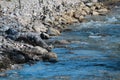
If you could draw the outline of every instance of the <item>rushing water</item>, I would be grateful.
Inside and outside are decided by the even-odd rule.
[[[88,18],[88,22],[82,23],[77,25],[71,26],[69,27],[73,30],[71,31],[69,31],[63,32],[61,36],[53,38],[53,40],[68,40],[72,43],[67,44],[59,45],[55,48],[52,51],[57,53],[59,60],[59,62],[55,63],[43,62],[39,62],[31,66],[26,64],[22,69],[16,70],[7,71],[8,76],[6,77],[1,77],[0,80],[120,80],[120,18],[119,11],[120,13],[119,9],[116,10],[116,13],[113,13],[107,16],[96,16]]]

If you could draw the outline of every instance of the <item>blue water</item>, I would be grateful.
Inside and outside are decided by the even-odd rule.
[[[31,65],[25,64],[23,67],[23,68],[16,70],[12,70],[5,72],[9,76],[5,77],[1,77],[0,80],[120,80],[120,18],[119,11],[116,11],[116,13],[105,16],[98,16],[90,17],[91,20],[88,20],[88,22],[80,23],[82,24],[73,25],[69,27],[70,29],[71,27],[72,31],[67,31],[62,33],[62,35],[58,37],[55,37],[51,40],[68,40],[71,42],[68,44],[62,44],[57,47],[58,45],[52,50],[53,52],[57,53],[59,61],[60,62],[55,63],[43,62],[38,62],[35,64]]]

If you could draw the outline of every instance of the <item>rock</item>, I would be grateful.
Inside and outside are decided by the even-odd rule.
[[[93,10],[92,15],[99,15],[99,13],[95,11],[94,12]]]
[[[91,11],[89,7],[85,6],[83,9],[89,16],[90,11]]]
[[[60,32],[58,30],[51,27],[48,29],[48,34],[51,36],[56,36],[60,35]]]
[[[82,16],[86,16],[87,15],[86,11],[82,10],[81,14]]]
[[[12,51],[8,51],[8,55],[10,59],[16,63],[24,63],[28,61],[28,57],[26,56],[25,55],[25,54],[20,51],[14,50]]]
[[[41,22],[37,22],[37,20],[34,24],[34,26],[32,27],[34,31],[38,33],[42,32],[46,32],[47,30],[47,29]]]
[[[81,17],[80,15],[78,19],[80,23],[81,22],[84,20],[84,16],[81,15]]]
[[[66,40],[57,40],[53,43],[55,44],[59,44],[57,45],[62,44],[68,44],[70,43]]]
[[[25,15],[23,16],[17,16],[18,18],[18,20],[21,24],[22,22],[23,27],[24,26],[28,25],[31,21],[31,16],[30,18],[31,15],[30,14],[26,14],[26,17]],[[28,15],[30,16],[27,16]]]
[[[81,13],[79,12],[81,11],[75,11],[73,15],[73,17],[77,18],[78,19]]]
[[[80,7],[82,7],[86,6],[84,2],[80,2]]]
[[[71,17],[73,17],[74,10],[70,10],[66,12],[65,15],[67,15]]]
[[[0,77],[7,77],[7,74],[5,73],[0,73]]]
[[[21,69],[23,67],[19,64],[13,64],[12,66],[11,64],[11,69]]]
[[[66,15],[62,15],[63,19],[64,18],[66,23],[68,24],[77,23],[79,21],[73,17],[68,16]]]
[[[34,54],[41,54],[47,53],[49,52],[45,49],[41,47],[37,46],[33,48],[34,52],[33,50]],[[35,52],[36,52],[37,53],[35,53]]]
[[[90,9],[93,11],[97,10],[96,9],[95,5],[94,7],[93,5]]]
[[[29,33],[20,33],[20,34],[16,40],[17,41],[23,41],[30,44],[35,46],[39,46],[44,48],[50,50],[49,47],[44,40],[41,39],[41,36],[35,33],[29,32],[31,33],[27,32]]]
[[[90,7],[93,6],[93,3],[86,3],[86,6]]]
[[[99,9],[98,12],[100,14],[105,14],[109,11],[105,8],[101,9]]]
[[[60,43],[63,44],[68,44],[70,43],[66,40],[61,40]]]
[[[46,33],[41,33],[40,36],[42,39],[49,39],[51,37]]]
[[[6,34],[11,35],[19,34],[18,33],[18,31],[12,28],[10,28],[4,32],[6,32]]]
[[[103,6],[99,3],[95,3],[94,6],[97,8],[95,9],[99,9]]]
[[[84,10],[82,14],[80,11],[76,11],[74,14],[74,16],[77,20],[78,18],[79,23],[80,22],[84,20],[84,16],[82,15],[87,15],[87,14]],[[85,13],[84,14],[84,12],[85,12]]]
[[[43,61],[55,62],[59,61],[57,59],[57,55],[55,53],[51,52],[48,52],[50,53],[43,55],[45,56],[41,56],[43,57]]]
[[[90,0],[95,3],[99,1],[97,0]]]
[[[33,46],[29,45],[25,44],[27,45],[21,46],[20,50],[25,54],[29,56],[30,54],[35,55],[42,55],[46,53],[47,53],[49,52],[45,49],[39,46]],[[31,59],[32,59],[32,58],[31,57]]]

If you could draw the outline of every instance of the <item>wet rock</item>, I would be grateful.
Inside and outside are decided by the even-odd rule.
[[[60,32],[58,30],[51,27],[48,29],[48,34],[51,36],[56,36],[60,35]]]
[[[53,43],[55,44],[69,44],[69,41],[65,40],[58,40]]]
[[[57,59],[57,55],[55,53],[51,52],[48,52],[50,53],[43,55],[45,56],[41,56],[43,57],[43,61],[55,62],[59,61]]]
[[[24,63],[28,61],[30,59],[26,56],[28,55],[26,55],[20,51],[14,50],[9,50],[11,51],[6,51],[8,55],[8,56],[11,60],[12,61],[16,63]]]
[[[31,33],[27,32],[29,33],[20,33],[17,35],[9,35],[6,37],[16,41],[25,41],[23,42],[28,43],[35,46],[40,46],[46,49],[50,50],[48,45],[41,39],[41,35],[40,34],[29,32]],[[48,38],[47,34],[45,35],[44,33],[44,38]],[[43,38],[43,33],[42,36]]]
[[[22,67],[22,65],[18,64],[13,64],[12,66],[11,64],[11,69],[21,69]]]
[[[40,35],[42,39],[49,39],[51,37],[46,33],[41,33]]]
[[[69,28],[65,28],[63,31],[64,32],[71,31],[73,30]]]
[[[6,77],[9,76],[5,73],[0,73],[0,77]]]
[[[10,62],[11,64],[10,60],[6,55],[5,53],[4,55],[0,55],[1,56],[2,56],[1,60],[0,61],[0,71],[1,71],[10,67]]]

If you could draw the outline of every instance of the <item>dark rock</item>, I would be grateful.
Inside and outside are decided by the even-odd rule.
[[[18,31],[12,28],[10,28],[4,32],[6,32],[6,34],[10,35],[14,35],[18,34]]]
[[[49,39],[50,36],[46,33],[41,33],[40,35],[42,39]]]
[[[6,31],[7,37],[8,38],[9,38],[16,41],[23,41],[30,44],[35,46],[39,46],[44,48],[48,50],[49,52],[51,50],[47,44],[45,43],[46,42],[41,39],[48,39],[49,37],[49,35],[45,33],[41,33],[40,35],[36,33],[28,32],[19,32],[16,30],[11,28]]]
[[[28,56],[21,52],[22,51],[12,50],[14,51],[10,51],[8,54],[9,58],[16,63],[23,63],[28,62],[29,59]]]
[[[40,36],[41,35],[39,35],[32,33],[21,33],[21,34],[18,38],[18,40],[21,40],[26,42],[27,43],[31,44],[35,46],[39,46],[44,48],[48,50],[49,51],[50,50],[49,46],[45,43],[46,42],[42,40]]]
[[[11,38],[9,39],[16,40],[19,36],[19,32],[16,30],[12,28],[10,28],[4,32],[7,34],[6,38]]]

